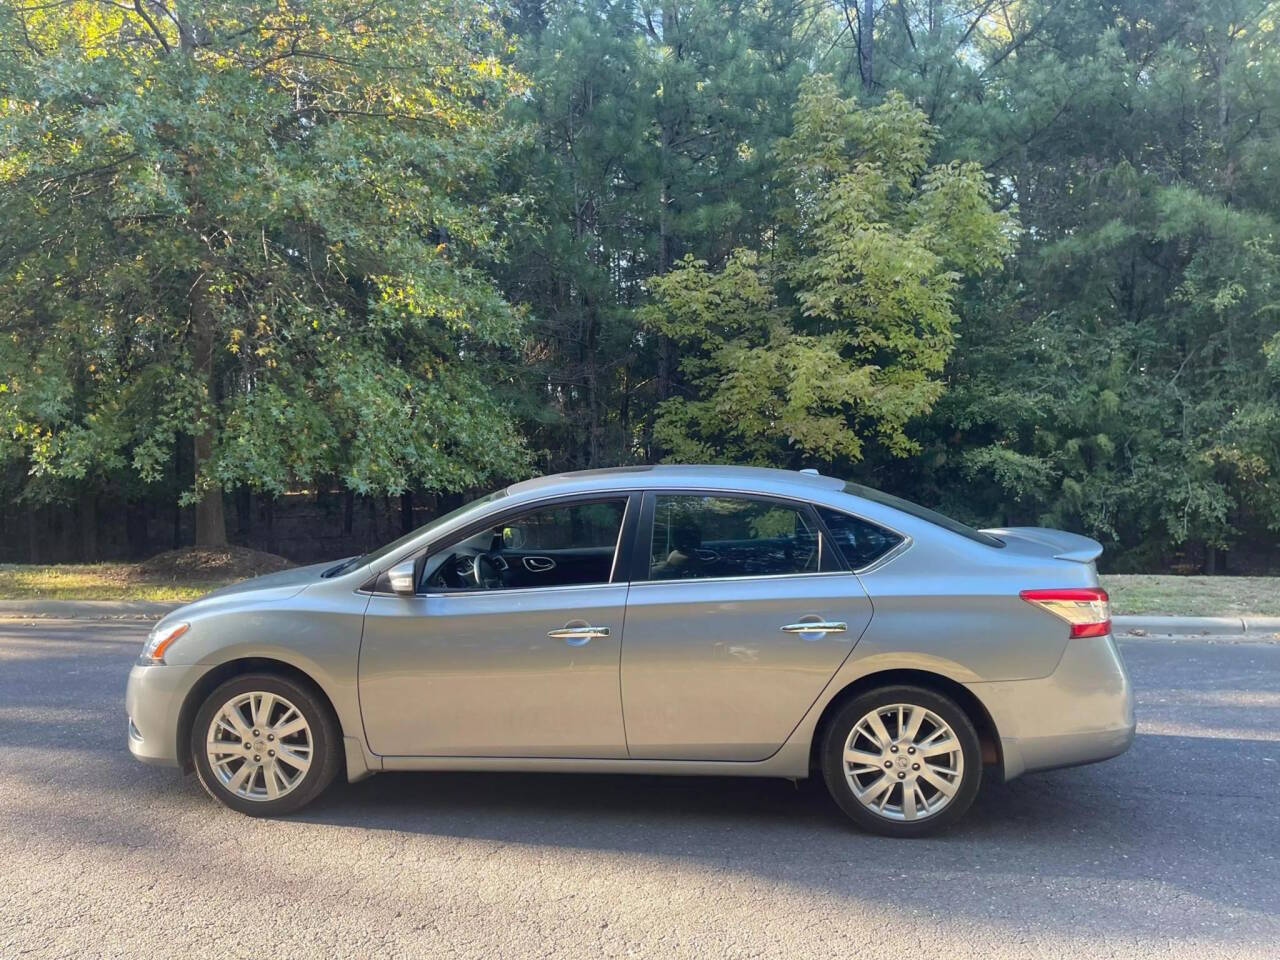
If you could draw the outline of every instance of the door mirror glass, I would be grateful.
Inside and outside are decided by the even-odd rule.
[[[391,568],[388,572],[388,580],[391,591],[396,595],[412,597],[416,594],[415,571],[416,563],[411,559],[402,562]]]

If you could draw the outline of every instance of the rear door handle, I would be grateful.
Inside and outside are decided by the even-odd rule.
[[[843,633],[847,631],[847,623],[832,621],[815,621],[794,623],[785,625],[780,628],[782,632],[799,634],[818,633]]]
[[[583,646],[592,639],[610,637],[610,627],[587,626],[567,627],[548,631],[547,636],[553,639],[562,639],[571,646]]]

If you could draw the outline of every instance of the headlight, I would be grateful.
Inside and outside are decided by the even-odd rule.
[[[161,626],[159,625],[151,631],[145,644],[140,660],[145,663],[163,663],[163,655],[173,642],[188,630],[189,624],[185,622],[179,622]]]

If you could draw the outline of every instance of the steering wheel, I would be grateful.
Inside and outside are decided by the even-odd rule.
[[[471,574],[476,586],[482,589],[490,589],[502,586],[501,570],[488,554],[480,553],[473,558],[471,566]]]

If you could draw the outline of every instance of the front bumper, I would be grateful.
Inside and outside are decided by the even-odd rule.
[[[131,669],[126,687],[127,739],[129,749],[136,758],[147,763],[168,766],[179,766],[178,735],[180,713],[188,691],[206,668],[199,666],[137,664]]]
[[[1131,683],[1112,635],[1070,640],[1055,671],[1042,679],[970,683],[966,685],[985,705],[1000,735],[1005,780],[1012,779],[1022,773],[1084,764],[1112,758],[1128,749],[1135,736],[1134,696]]]

